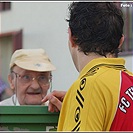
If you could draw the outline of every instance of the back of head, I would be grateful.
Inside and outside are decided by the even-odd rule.
[[[69,7],[70,17],[67,21],[69,22],[69,26],[71,30],[72,36],[75,43],[79,46],[79,50],[83,52],[87,55],[90,52],[94,52],[104,56],[106,56],[107,53],[112,53],[112,54],[116,53],[117,55],[118,50],[119,42],[122,36],[123,32],[123,30],[124,22],[122,17],[123,15],[121,11],[116,5],[115,3],[111,2],[73,2]]]
[[[22,49],[16,50],[13,54],[11,58],[10,65],[10,69],[12,69],[12,67],[16,65],[20,67],[21,68],[28,70],[42,72],[55,70],[56,69],[54,65],[51,62],[49,58],[44,49],[40,48],[41,49]]]

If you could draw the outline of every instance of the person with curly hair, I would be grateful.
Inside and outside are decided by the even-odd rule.
[[[122,58],[117,58],[124,40],[123,28],[124,24],[123,16],[122,11],[118,8],[116,4],[112,2],[74,2],[69,5],[70,17],[66,20],[69,24],[68,32],[69,38],[69,48],[74,64],[76,68],[80,75],[67,92],[63,91],[54,91],[46,96],[42,101],[43,102],[49,100],[49,111],[54,111],[54,109],[60,110],[60,113],[58,125],[58,131],[133,131],[133,74],[125,68],[125,60]]]

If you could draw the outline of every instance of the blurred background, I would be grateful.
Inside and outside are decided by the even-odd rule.
[[[13,2],[0,2],[0,101],[12,95],[12,92],[8,84],[7,78],[9,71],[9,64],[12,53],[17,49],[24,48],[44,48],[49,56],[51,60],[57,69],[53,73],[53,90],[68,90],[69,88],[78,76],[78,72],[75,68],[70,55],[68,47],[68,36],[67,32],[68,24],[65,20],[68,16],[68,7],[71,1],[59,2],[46,2],[42,1],[42,2],[33,1],[29,2],[24,2],[26,1],[20,2],[15,1]],[[117,5],[123,10],[125,23],[124,30],[125,39],[124,44],[122,50],[123,52],[119,54],[119,57],[125,58],[126,62],[126,68],[133,72],[133,37],[132,39],[133,31],[133,2],[116,2]]]

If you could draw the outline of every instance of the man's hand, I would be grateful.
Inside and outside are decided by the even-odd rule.
[[[54,90],[54,91],[45,96],[42,100],[42,103],[48,101],[49,101],[48,106],[48,111],[53,112],[58,112],[62,109],[61,108],[64,97],[66,93],[66,91],[58,91]]]

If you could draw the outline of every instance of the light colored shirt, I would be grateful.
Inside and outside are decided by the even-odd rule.
[[[19,106],[20,105],[15,94],[9,98],[6,99],[0,102],[0,106],[12,106],[16,105]]]

